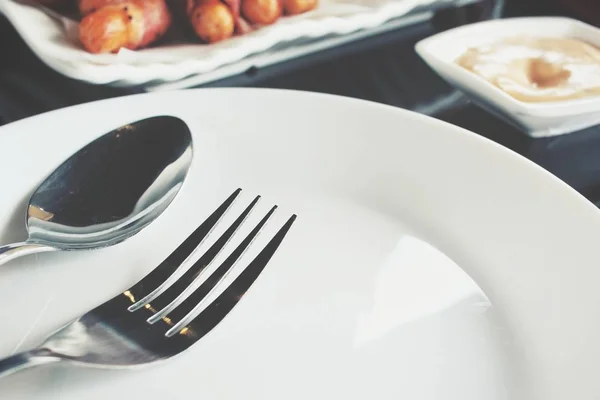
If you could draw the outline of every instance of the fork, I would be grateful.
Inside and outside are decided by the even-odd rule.
[[[166,360],[186,350],[214,328],[236,305],[261,273],[284,239],[297,216],[293,214],[259,253],[221,294],[197,315],[194,311],[207,302],[210,294],[214,292],[258,234],[278,207],[274,206],[205,281],[186,297],[186,292],[191,290],[190,285],[198,280],[211,261],[223,250],[261,197],[256,197],[203,255],[177,279],[175,273],[198,246],[202,243],[229,208],[241,191],[237,189],[181,244],[153,270],[130,288],[83,315],[56,332],[37,348],[0,360],[0,377],[34,366],[62,361],[70,362],[81,365],[110,368],[119,368],[146,365]]]

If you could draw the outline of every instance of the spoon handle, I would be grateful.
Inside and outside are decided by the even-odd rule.
[[[23,256],[37,253],[53,251],[57,249],[43,244],[24,242],[20,243],[11,244],[3,246],[0,246],[0,265],[1,265],[13,259]]]

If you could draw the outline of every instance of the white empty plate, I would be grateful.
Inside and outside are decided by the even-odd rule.
[[[598,399],[597,361],[600,357],[600,291],[596,288],[600,278],[600,216],[595,207],[555,177],[521,157],[470,132],[421,115],[367,102],[316,94],[266,90],[222,89],[147,94],[87,104],[34,117],[0,128],[0,243],[25,239],[24,220],[26,199],[42,178],[71,153],[110,129],[137,119],[159,114],[175,115],[188,122],[195,140],[193,167],[177,199],[159,219],[135,237],[115,247],[86,253],[46,254],[20,259],[0,267],[0,358],[38,345],[48,334],[94,306],[123,291],[153,268],[238,186],[244,190],[224,223],[257,194],[264,196],[250,219],[255,222],[275,202],[281,208],[244,259],[248,260],[292,212],[299,217],[277,253],[244,298],[218,326],[183,355],[161,365],[127,371],[90,369],[58,364],[24,371],[0,380],[1,399],[87,400],[116,398],[213,399],[416,399],[420,400],[569,399]]]

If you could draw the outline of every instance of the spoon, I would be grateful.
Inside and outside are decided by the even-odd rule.
[[[30,198],[27,209],[26,222],[28,237],[24,242],[0,246],[0,265],[18,257],[36,253],[63,250],[95,249],[115,245],[133,236],[157,218],[169,205],[177,195],[185,179],[192,161],[192,138],[189,128],[182,120],[169,116],[158,116],[134,122],[120,127],[100,137],[76,152],[43,181]]]

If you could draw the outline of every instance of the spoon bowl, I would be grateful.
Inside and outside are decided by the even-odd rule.
[[[181,119],[170,116],[158,116],[137,121],[120,127],[96,139],[74,154],[51,173],[38,187],[30,198],[26,215],[26,225],[29,237],[26,241],[0,247],[0,264],[24,255],[41,252],[61,250],[95,249],[115,245],[133,236],[161,215],[174,199],[182,186],[192,161],[193,155],[191,131]]]

